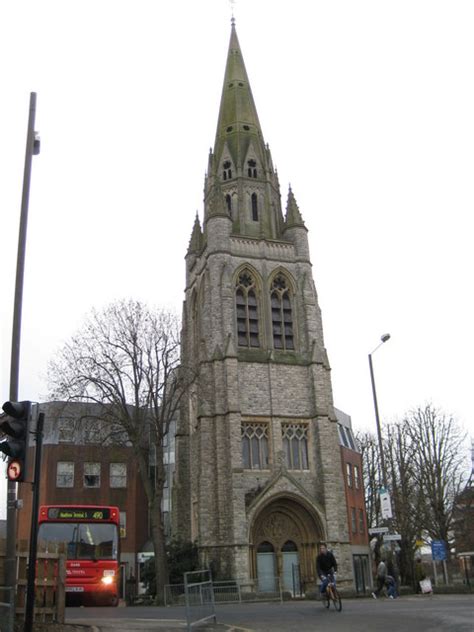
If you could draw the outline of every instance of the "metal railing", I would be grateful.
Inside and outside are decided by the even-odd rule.
[[[212,587],[215,603],[239,603],[253,601],[283,601],[283,590],[282,583],[279,577],[271,577],[266,586],[258,586],[258,582],[255,580],[245,582],[240,580],[212,581]],[[164,602],[165,606],[186,605],[185,583],[180,584],[169,584],[164,586]]]
[[[184,573],[184,582],[186,609],[187,630],[189,631],[195,625],[203,623],[212,619],[216,622],[214,597],[214,593],[211,572],[209,570],[195,571]]]

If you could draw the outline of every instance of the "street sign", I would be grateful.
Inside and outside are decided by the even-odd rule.
[[[394,534],[387,534],[383,536],[383,540],[386,541],[398,541],[402,539],[402,537],[400,534],[396,533]]]
[[[372,535],[388,533],[389,530],[388,527],[378,527],[374,528],[370,528],[368,531],[370,535]]]
[[[441,540],[435,540],[431,542],[432,556],[433,561],[443,561],[447,559],[446,546],[446,542]]]
[[[384,489],[386,488],[381,488],[380,493],[380,501],[382,518],[387,519],[392,518],[392,511],[390,497],[389,492]]]

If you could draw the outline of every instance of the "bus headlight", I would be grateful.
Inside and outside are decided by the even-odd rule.
[[[112,584],[114,580],[115,572],[114,570],[104,570],[103,573],[103,577],[101,578],[101,582],[105,585],[110,585]]]

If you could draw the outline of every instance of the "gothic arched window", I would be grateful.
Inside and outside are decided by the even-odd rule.
[[[309,469],[308,460],[308,425],[297,423],[286,423],[282,425],[282,439],[283,449],[285,456],[285,460],[287,468],[297,470]]]
[[[275,349],[294,350],[294,341],[291,300],[290,295],[290,290],[286,279],[283,274],[278,274],[273,280],[271,288],[271,300],[273,343]]]
[[[224,180],[231,179],[232,177],[231,162],[226,160],[223,164],[223,178]]]
[[[258,178],[257,177],[257,164],[255,160],[252,159],[247,162],[248,166],[248,177]]]
[[[232,203],[231,196],[230,194],[226,194],[225,198],[227,207],[227,209],[231,215],[232,207]]]
[[[249,271],[245,270],[239,274],[236,285],[236,303],[237,331],[238,345],[242,347],[259,347],[258,306],[255,282]]]
[[[252,217],[253,221],[258,221],[258,200],[257,195],[256,193],[252,193],[251,197],[251,201]]]
[[[268,425],[264,423],[250,423],[244,422],[241,427],[242,445],[242,460],[244,469],[267,469],[269,462],[268,433]]]

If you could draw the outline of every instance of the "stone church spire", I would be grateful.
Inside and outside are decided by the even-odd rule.
[[[248,147],[252,140],[257,145],[259,152],[264,153],[264,142],[256,108],[235,27],[235,23],[233,20],[232,25],[221,99],[214,148],[214,154],[218,156],[226,143],[238,167],[242,167],[242,162],[245,158]]]
[[[284,225],[277,174],[274,169],[270,151],[264,140],[234,21],[232,19],[232,24],[214,146],[210,154],[205,186],[204,230],[209,232],[208,220],[215,214],[216,204],[216,195],[221,195],[226,212],[232,221],[232,234],[256,238],[279,239]]]

